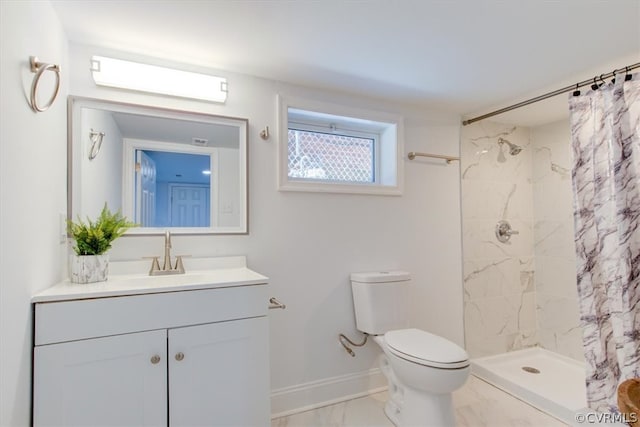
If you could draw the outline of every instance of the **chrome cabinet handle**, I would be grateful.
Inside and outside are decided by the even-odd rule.
[[[182,352],[178,352],[177,354],[176,352],[175,359],[178,361],[182,361],[184,358],[184,354]]]
[[[160,362],[161,358],[159,355],[153,355],[150,360],[152,364],[158,364]]]

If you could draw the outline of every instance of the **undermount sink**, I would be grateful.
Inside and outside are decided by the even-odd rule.
[[[204,284],[219,280],[219,272],[215,271],[202,272],[196,271],[179,275],[172,275],[156,276],[142,275],[134,277],[124,276],[120,277],[116,276],[111,276],[108,281],[108,283],[118,283],[119,285],[144,286],[166,286],[192,284],[190,285]]]
[[[214,284],[236,284],[246,280],[246,275],[241,269],[235,268],[233,269],[224,269],[187,272],[183,274],[175,275],[150,276],[147,274],[132,276],[127,275],[121,276],[111,276],[106,283],[120,287],[160,287],[183,286],[194,286]]]

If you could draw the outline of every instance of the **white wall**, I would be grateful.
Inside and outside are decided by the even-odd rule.
[[[83,221],[88,216],[93,219],[99,215],[106,201],[111,212],[122,211],[122,193],[123,139],[119,129],[111,114],[100,110],[84,108],[81,115],[81,129],[92,129],[97,132],[105,133],[100,150],[93,160],[88,159],[93,144],[88,134],[82,136],[80,143],[82,150],[80,158],[82,180],[77,181],[84,206],[74,206],[74,211],[83,213],[81,217]],[[106,200],[102,198],[106,196]]]
[[[459,118],[329,93],[228,73],[230,93],[226,104],[220,105],[99,88],[93,85],[88,71],[89,55],[108,51],[73,45],[67,60],[66,39],[48,2],[0,2],[2,8],[1,187],[2,266],[1,307],[1,425],[24,425],[29,423],[31,359],[31,313],[29,299],[32,294],[62,279],[67,248],[59,243],[59,213],[64,213],[66,204],[66,94],[100,98],[249,118],[250,205],[250,234],[246,236],[175,236],[174,250],[198,256],[247,255],[250,267],[270,277],[272,293],[288,305],[285,311],[271,311],[271,373],[273,390],[290,389],[313,382],[336,383],[363,373],[357,389],[332,387],[328,394],[298,393],[303,398],[274,407],[277,412],[366,389],[367,371],[376,366],[378,350],[372,342],[351,359],[336,341],[339,331],[356,337],[348,276],[351,271],[382,269],[407,269],[414,279],[411,313],[413,324],[463,344],[460,228],[459,165],[421,159],[406,163],[405,194],[401,197],[361,196],[338,194],[283,193],[276,190],[277,163],[276,94],[308,96],[321,101],[405,115],[405,151],[417,150],[456,155],[458,150]],[[33,54],[62,65],[64,80],[60,98],[48,113],[33,114],[24,100],[32,78],[25,61]],[[163,238],[157,237],[124,237],[115,243],[111,259],[130,259],[161,252]],[[273,137],[265,143],[257,134],[268,125]],[[26,259],[38,264],[25,268]]]
[[[227,227],[239,227],[241,218],[240,207],[240,181],[238,171],[238,166],[240,163],[240,154],[239,149],[221,147],[217,149],[218,156],[217,160],[218,186],[217,192],[218,196],[218,200],[212,201],[211,206],[217,210],[216,218],[218,226]]]
[[[69,72],[66,40],[56,15],[48,2],[32,1],[0,1],[0,149],[0,265],[0,426],[30,425],[31,356],[32,352],[32,319],[30,300],[32,294],[61,280],[67,245],[59,243],[60,222],[58,214],[66,212],[66,98]],[[44,61],[59,64],[62,70],[62,86],[58,99],[48,111],[34,114],[27,102],[33,75],[29,70],[28,59],[32,54]],[[43,103],[49,97],[52,81],[51,76],[43,76]]]
[[[405,152],[415,150],[458,155],[459,118],[393,106],[366,99],[358,99],[220,71],[228,79],[229,97],[225,105],[183,100],[96,87],[91,80],[88,65],[91,54],[111,54],[127,59],[142,59],[86,46],[72,45],[70,51],[72,78],[70,94],[249,118],[250,220],[248,236],[174,236],[173,245],[176,252],[198,256],[247,255],[249,266],[271,278],[271,293],[287,305],[287,309],[271,311],[271,381],[275,390],[366,371],[377,366],[378,349],[372,342],[352,359],[337,342],[340,331],[356,338],[349,279],[349,272],[382,269],[406,269],[414,276],[414,295],[411,313],[415,325],[442,335],[458,343],[463,344],[459,182],[459,164],[425,160],[406,161],[405,194],[401,197],[285,192],[277,192],[277,94],[312,97],[316,100],[405,115]],[[162,237],[151,237],[125,237],[114,243],[111,259],[129,259],[161,253]],[[267,142],[259,138],[259,131],[268,125],[273,135]],[[302,405],[337,396],[318,397],[309,392]],[[289,404],[274,402],[275,413],[291,409]]]

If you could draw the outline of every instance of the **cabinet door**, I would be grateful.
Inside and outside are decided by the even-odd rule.
[[[253,318],[172,329],[168,331],[169,341],[169,410],[170,426],[240,426],[244,427],[255,426],[262,427],[270,425],[270,397],[269,374],[268,317]]]
[[[161,330],[39,346],[34,348],[34,426],[158,426],[167,424],[167,393],[166,330]]]

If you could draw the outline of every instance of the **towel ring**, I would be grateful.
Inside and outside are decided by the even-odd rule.
[[[98,132],[91,129],[89,134],[90,140],[92,144],[88,156],[89,160],[93,160],[98,154],[100,150],[105,134],[104,132]]]
[[[47,110],[54,102],[59,92],[60,86],[60,69],[59,65],[40,62],[35,56],[30,56],[30,66],[31,72],[36,73],[31,88],[30,100],[32,109],[36,112],[42,112]],[[43,74],[46,70],[50,70],[54,72],[56,76],[56,81],[54,93],[48,102],[44,106],[39,106],[37,102],[37,92],[40,79]]]

